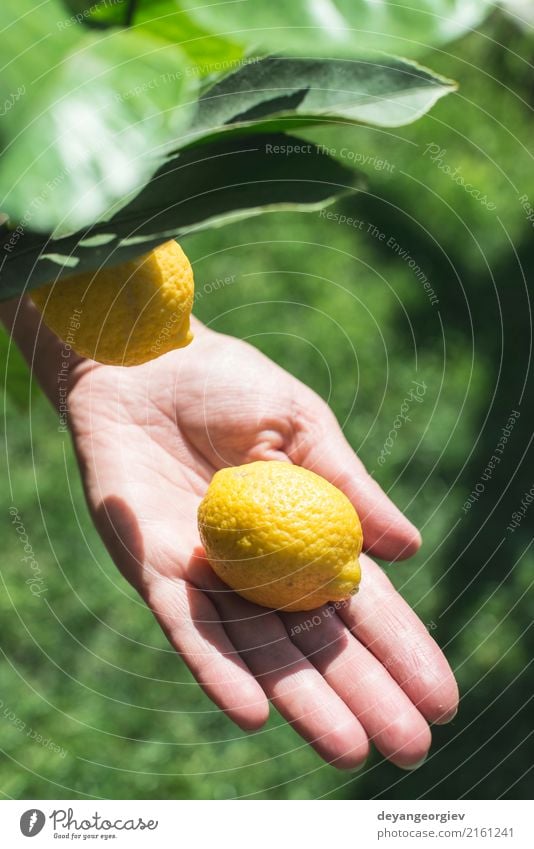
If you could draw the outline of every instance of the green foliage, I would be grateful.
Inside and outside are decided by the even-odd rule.
[[[428,111],[440,98],[454,90],[455,84],[412,62],[384,56],[373,60],[333,60],[268,57],[250,62],[208,89],[199,101],[199,108],[191,129],[193,138],[204,137],[209,132],[256,127],[258,122],[283,118],[296,118],[299,124],[313,125],[356,122],[378,126],[401,126],[412,122]]]
[[[190,62],[188,74],[200,79],[229,70],[244,56],[244,49],[231,37],[223,37],[195,22],[176,0],[137,0],[134,5],[122,0],[122,2],[106,3],[89,7],[90,15],[84,18],[85,23],[94,25],[117,26],[124,26],[130,6],[133,11],[132,25],[171,43],[179,44],[181,49],[186,53]],[[83,8],[75,10],[79,14],[88,8],[85,0],[80,0]]]
[[[2,206],[15,226],[63,234],[95,222],[120,198],[140,189],[157,168],[190,121],[198,82],[186,73],[187,59],[181,50],[141,31],[111,31],[102,35],[77,27],[64,27],[65,11],[53,0],[37,7],[19,0],[6,0],[3,22],[9,25],[10,37],[5,39],[7,72],[1,82],[6,108],[0,129],[3,150],[0,162],[0,191]],[[28,7],[26,16],[20,17],[23,6]]]
[[[212,176],[218,169],[213,139],[232,131],[244,138],[233,147],[234,154],[255,148],[257,132],[285,131],[292,126],[354,121],[394,127],[415,120],[452,88],[451,82],[405,60],[386,58],[344,61],[277,58],[243,61],[237,71],[234,63],[242,54],[228,47],[226,40],[189,32],[187,15],[174,11],[169,22],[162,2],[156,11],[140,5],[134,28],[87,29],[86,23],[105,17],[108,24],[124,23],[125,4],[105,4],[80,12],[74,3],[74,16],[66,18],[58,0],[51,0],[32,15],[26,0],[8,0],[8,25],[14,36],[8,52],[8,72],[5,77],[6,115],[0,140],[4,148],[0,163],[0,189],[10,228],[3,245],[1,296],[5,298],[65,273],[118,262],[172,236],[180,237],[192,227],[206,227],[265,209],[308,207],[333,199],[339,192],[330,176],[341,169],[324,154],[313,153],[305,163],[290,162],[299,176],[281,192],[280,163],[266,157],[254,163],[263,175],[260,186],[252,198],[249,155],[243,155],[243,176],[234,164],[227,185],[217,183],[218,201],[211,191]],[[209,190],[187,195],[202,159]],[[311,191],[311,171],[321,162],[322,180],[316,192]],[[226,73],[210,88],[215,56]],[[151,218],[149,234],[134,231],[138,221]],[[182,151],[192,144],[205,149],[193,159]],[[235,185],[250,185],[246,200]],[[341,184],[350,187],[356,180],[347,173]],[[201,99],[196,101],[197,87],[205,74]],[[194,55],[181,47],[196,44]],[[92,251],[95,244],[108,250]],[[194,205],[193,221],[187,215]],[[330,181],[331,193],[323,191]]]
[[[0,359],[1,371],[0,378],[3,389],[3,394],[8,396],[16,409],[26,415],[29,408],[29,403],[33,394],[35,384],[31,381],[27,367],[23,358],[17,347],[6,332],[3,327],[0,327]]]
[[[218,141],[185,151],[169,160],[139,194],[108,221],[60,239],[48,240],[37,234],[27,235],[15,244],[4,265],[1,290],[4,298],[15,295],[27,279],[26,288],[33,288],[65,275],[118,264],[153,248],[170,238],[181,238],[191,231],[201,230],[268,211],[296,208],[315,210],[357,187],[357,174],[310,144],[289,135],[267,134]]]
[[[371,3],[365,0],[248,0],[237,3],[219,0],[207,3],[202,0],[189,0],[185,6],[189,14],[205,27],[240,39],[246,44],[262,44],[267,50],[300,52],[304,54],[354,56],[355,51],[361,54],[373,50],[388,51],[402,55],[417,55],[433,44],[442,44],[458,37],[479,25],[493,5],[493,0],[400,0],[394,3]]]

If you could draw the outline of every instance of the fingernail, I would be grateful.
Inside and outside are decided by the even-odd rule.
[[[450,723],[456,716],[458,712],[458,706],[451,712],[445,713],[436,720],[432,723],[436,725],[441,725]]]
[[[360,765],[347,769],[345,769],[342,771],[348,774],[355,774],[361,772],[366,765],[367,764],[367,760],[363,761]]]
[[[411,542],[411,546],[416,552],[421,546],[423,541],[421,533],[417,527],[410,522],[413,533],[413,541]]]
[[[405,771],[412,771],[417,769],[424,764],[427,758],[427,756],[426,756],[414,764],[408,765],[397,765],[399,768]]]

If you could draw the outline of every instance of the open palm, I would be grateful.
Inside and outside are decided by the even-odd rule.
[[[196,525],[197,506],[216,469],[259,459],[286,459],[316,471],[341,488],[353,502],[362,520],[366,550],[388,560],[410,556],[419,546],[419,535],[368,475],[343,436],[333,414],[316,394],[244,342],[195,326],[197,338],[188,349],[174,352],[143,366],[127,369],[83,361],[77,365],[69,399],[71,425],[90,508],[99,530],[118,567],[145,599],[167,636],[211,699],[241,728],[258,729],[268,716],[268,699],[323,758],[341,768],[355,768],[365,760],[371,740],[382,754],[400,766],[411,767],[425,757],[430,743],[429,722],[446,722],[456,712],[457,688],[445,658],[425,628],[377,565],[363,555],[361,592],[349,602],[302,614],[278,614],[241,599],[217,579],[203,556]]]

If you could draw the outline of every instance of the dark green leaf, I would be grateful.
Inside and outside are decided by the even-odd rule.
[[[0,297],[4,299],[74,272],[92,270],[104,265],[115,265],[149,250],[167,239],[182,238],[192,232],[269,211],[293,209],[316,210],[361,185],[356,173],[337,162],[310,143],[290,135],[266,135],[232,138],[184,151],[169,160],[154,176],[138,196],[109,220],[67,237],[53,238],[30,232],[14,233],[0,247],[3,257],[0,273]]]
[[[193,138],[222,130],[227,131],[251,126],[263,122],[284,116],[290,118],[297,117],[301,123],[316,124],[333,121],[359,122],[383,126],[397,126],[410,123],[422,115],[440,98],[454,89],[455,84],[412,62],[384,56],[373,60],[330,60],[268,57],[247,63],[212,87],[201,97],[192,128]]]

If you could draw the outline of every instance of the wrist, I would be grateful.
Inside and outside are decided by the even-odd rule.
[[[85,360],[51,331],[43,322],[39,311],[28,296],[24,296],[0,303],[0,317],[8,332],[25,358],[32,373],[54,407],[59,410],[65,392],[59,390],[60,385],[70,384],[74,374]]]

